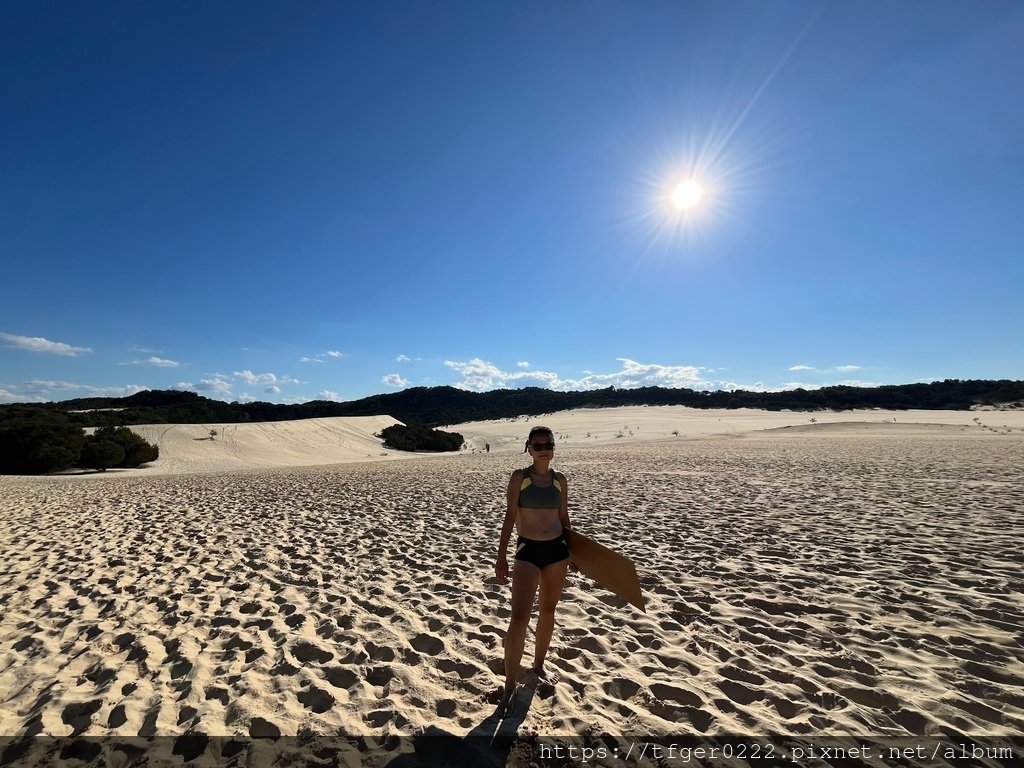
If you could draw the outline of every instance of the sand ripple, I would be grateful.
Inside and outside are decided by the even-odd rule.
[[[911,437],[766,435],[762,436],[572,449],[558,463],[571,479],[576,527],[635,558],[650,603],[644,616],[578,576],[566,587],[550,658],[563,680],[554,690],[538,688],[520,729],[538,732],[755,733],[998,734],[1024,731],[1024,572],[1020,545],[1024,499],[1019,477],[1020,438],[943,435]],[[489,718],[500,679],[502,638],[509,614],[507,588],[493,582],[492,567],[512,456],[481,454],[406,462],[155,477],[1,479],[3,542],[0,546],[0,734],[145,736],[191,733],[274,739],[303,730],[381,737],[431,726],[464,735]]]

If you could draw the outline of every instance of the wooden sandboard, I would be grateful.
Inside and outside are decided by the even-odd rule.
[[[645,613],[645,603],[634,564],[630,559],[573,530],[564,531],[572,560],[581,572]]]

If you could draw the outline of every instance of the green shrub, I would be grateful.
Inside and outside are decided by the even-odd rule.
[[[125,459],[125,452],[122,446],[110,441],[96,439],[93,435],[85,441],[78,463],[80,467],[104,471],[110,467],[116,466]]]
[[[82,428],[54,419],[44,419],[10,420],[0,426],[0,474],[41,474],[60,471],[76,466],[85,438]]]
[[[434,452],[455,451],[460,449],[464,441],[463,436],[459,433],[451,433],[414,424],[405,426],[396,424],[386,428],[379,434],[384,440],[385,447],[406,451],[430,451]]]
[[[114,427],[109,426],[98,428],[93,435],[97,440],[109,442],[120,445],[124,452],[124,457],[116,466],[120,467],[133,468],[148,462],[155,461],[159,455],[159,449],[150,443],[127,427]]]

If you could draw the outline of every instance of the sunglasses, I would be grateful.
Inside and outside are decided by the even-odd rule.
[[[529,446],[536,451],[543,451],[552,450],[555,448],[555,444],[552,440],[551,442],[539,443],[533,443]]]

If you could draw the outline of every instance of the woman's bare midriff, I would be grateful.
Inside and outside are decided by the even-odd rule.
[[[556,538],[564,532],[557,510],[549,509],[536,509],[520,507],[516,522],[517,531],[518,535],[531,540],[544,541]]]

